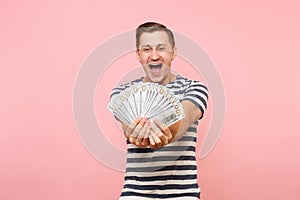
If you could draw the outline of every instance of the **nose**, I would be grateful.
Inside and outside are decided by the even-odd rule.
[[[155,48],[154,48],[151,53],[150,58],[153,60],[158,60],[159,58],[159,54]]]

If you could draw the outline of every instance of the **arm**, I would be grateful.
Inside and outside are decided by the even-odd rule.
[[[185,100],[181,102],[184,110],[185,116],[178,124],[175,124],[169,127],[171,134],[172,132],[173,138],[171,142],[172,142],[176,141],[183,136],[183,135],[194,122],[201,118],[203,114],[202,112],[196,105],[189,101]]]
[[[207,106],[208,95],[208,91],[205,85],[197,81],[192,81],[189,86],[185,91],[185,93],[182,101],[181,102],[185,114],[185,118],[184,118],[180,121],[172,125],[166,129],[166,126],[161,123],[156,123],[158,127],[162,130],[163,130],[164,134],[169,133],[173,136],[172,142],[176,141],[183,136],[190,126],[196,121],[202,118],[205,110]]]

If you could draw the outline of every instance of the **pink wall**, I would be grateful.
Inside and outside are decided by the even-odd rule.
[[[203,200],[280,199],[299,199],[300,171],[299,147],[300,131],[298,113],[300,113],[299,72],[300,62],[296,54],[300,52],[299,2],[291,0],[285,1],[249,1],[245,4],[238,1],[161,1],[155,0],[148,2],[136,1],[109,1],[105,3],[94,1],[43,1],[31,0],[27,1],[0,1],[0,89],[1,93],[0,116],[0,200],[26,199],[31,200],[83,200],[117,199],[122,186],[123,174],[104,165],[94,158],[85,148],[79,138],[73,117],[72,100],[74,84],[81,65],[95,47],[109,38],[122,32],[132,30],[142,22],[151,20],[161,22],[173,29],[190,37],[206,50],[216,65],[222,77],[226,93],[226,117],[222,134],[213,151],[207,157],[198,160],[199,168],[199,179]],[[123,141],[115,134],[106,136],[116,145],[124,149]],[[100,111],[96,110],[98,120],[102,121]],[[200,133],[199,147],[205,137]],[[190,69],[183,72],[188,76],[193,73]],[[100,101],[95,103],[95,108],[100,108]],[[209,113],[206,118],[205,126],[209,121]],[[184,63],[179,58],[177,64]],[[137,61],[133,60],[133,66],[137,65]],[[115,61],[115,65],[122,62]],[[112,120],[110,125],[115,126]]]

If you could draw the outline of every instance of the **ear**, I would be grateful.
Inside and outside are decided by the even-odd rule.
[[[173,49],[173,53],[172,60],[174,60],[177,54],[177,48],[175,46]]]
[[[139,62],[140,60],[140,54],[138,48],[136,51],[136,57],[138,60]]]

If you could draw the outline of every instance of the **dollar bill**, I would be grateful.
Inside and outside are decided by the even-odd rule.
[[[117,96],[112,98],[107,107],[117,118],[129,126],[137,117],[147,117],[151,120],[156,118],[158,119],[168,126],[169,126],[184,118],[184,112],[181,104],[179,99],[169,89],[164,86],[160,85],[156,83],[137,83],[119,93]]]

